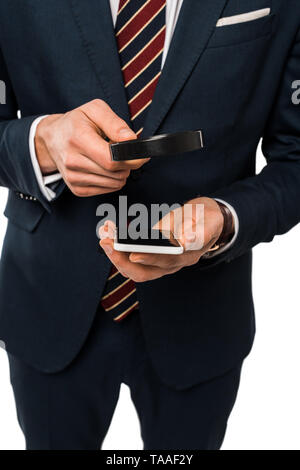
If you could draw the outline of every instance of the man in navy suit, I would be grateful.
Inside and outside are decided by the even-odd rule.
[[[253,344],[255,325],[251,286],[251,248],[291,229],[300,219],[300,129],[299,108],[292,99],[293,83],[300,78],[300,8],[298,0],[204,0],[200,1],[130,0],[4,1],[0,0],[0,79],[6,83],[6,104],[0,105],[0,184],[10,189],[5,213],[9,221],[0,265],[0,337],[8,353],[19,422],[25,435],[27,449],[100,449],[117,402],[121,383],[128,384],[139,416],[145,449],[220,449],[238,388],[242,364]],[[204,206],[204,242],[191,250],[196,234],[185,232],[183,238],[185,252],[179,256],[117,253],[102,231],[101,251],[96,232],[98,205],[108,204],[118,207],[119,196],[127,196],[128,205],[138,202],[149,208],[154,204]],[[163,158],[117,163],[111,161],[107,139],[118,142],[157,134],[202,128],[205,149]],[[267,165],[259,175],[255,173],[256,150],[261,138]]]

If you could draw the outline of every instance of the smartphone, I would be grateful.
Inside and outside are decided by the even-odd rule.
[[[147,232],[147,237],[139,238],[135,239],[131,238],[126,230],[126,237],[120,239],[118,233],[118,229],[116,232],[114,242],[114,248],[116,251],[129,252],[148,253],[159,254],[171,254],[178,255],[183,253],[184,249],[180,242],[172,237],[172,239],[168,238],[168,233],[158,230],[152,229]]]

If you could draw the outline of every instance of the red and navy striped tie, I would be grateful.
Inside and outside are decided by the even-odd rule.
[[[166,26],[166,0],[120,0],[115,31],[121,65],[131,118],[131,126],[138,136],[142,133],[145,117],[150,105],[161,73],[162,57],[164,47]],[[111,313],[115,321],[121,321],[138,306],[135,284],[132,280],[125,278],[113,267],[107,282],[104,294],[101,300],[101,304],[106,311]]]

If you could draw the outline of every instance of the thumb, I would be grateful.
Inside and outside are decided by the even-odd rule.
[[[205,242],[204,228],[203,224],[196,223],[192,220],[187,220],[183,225],[182,234],[180,238],[180,242],[186,251],[201,250],[204,248]]]

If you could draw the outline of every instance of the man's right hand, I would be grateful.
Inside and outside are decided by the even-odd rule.
[[[110,141],[117,142],[137,139],[136,135],[123,120],[118,117],[104,101],[96,99],[82,106],[64,114],[51,115],[43,119],[36,128],[35,143],[37,157],[41,170],[44,175],[59,171],[67,185],[76,196],[87,197],[118,191],[125,185],[131,170],[139,168],[150,159],[134,160],[126,162],[113,162],[110,155],[109,144],[102,136],[106,136]]]

